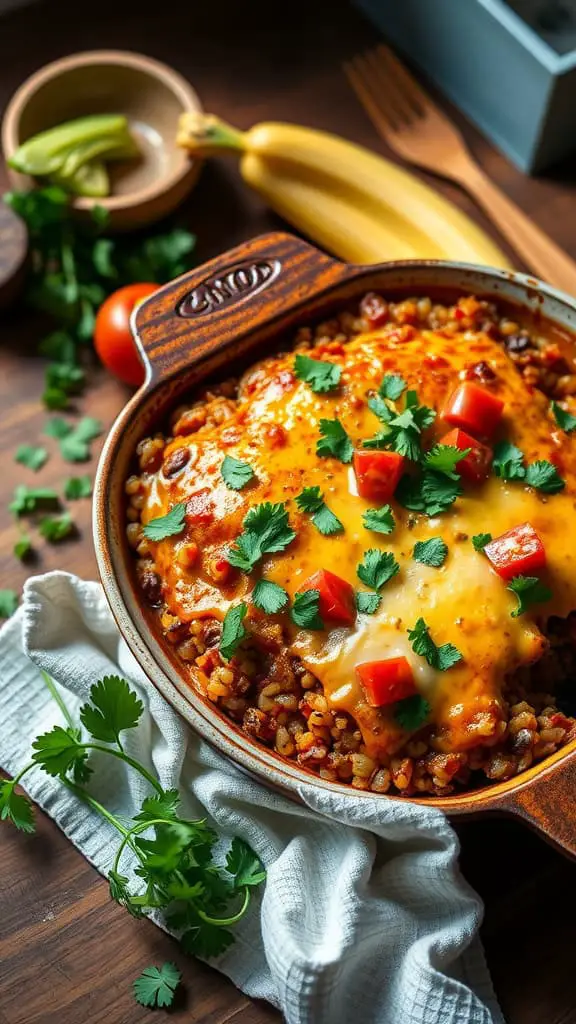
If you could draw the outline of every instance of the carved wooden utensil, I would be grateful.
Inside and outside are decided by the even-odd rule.
[[[359,791],[321,779],[262,746],[235,727],[209,700],[193,690],[181,672],[172,647],[162,640],[151,613],[143,609],[132,558],[126,542],[124,485],[138,440],[150,433],[193,387],[209,376],[229,375],[234,361],[258,356],[284,337],[289,340],[295,326],[329,316],[372,289],[397,297],[418,294],[453,300],[460,295],[479,294],[499,302],[512,302],[528,314],[540,313],[573,335],[576,318],[576,301],[522,274],[438,261],[407,261],[367,267],[343,265],[292,236],[274,232],[244,244],[167,285],[141,304],[133,316],[133,326],[147,369],[146,382],[121,413],[109,435],[99,465],[94,494],[94,539],[101,577],[109,604],[121,631],[145,673],[177,710],[202,736],[246,770],[298,800],[305,786],[335,789],[342,798],[403,799]],[[515,779],[456,796],[423,800],[455,818],[486,813],[504,813],[522,818],[561,850],[576,857],[576,745],[576,740]]]
[[[25,274],[25,265],[28,248],[28,240],[26,227],[24,223],[10,208],[0,201],[0,307],[4,308],[16,297],[20,288],[23,283]]]

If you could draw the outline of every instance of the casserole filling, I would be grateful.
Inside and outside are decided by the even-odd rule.
[[[510,777],[570,739],[575,722],[558,707],[553,691],[562,692],[573,671],[572,612],[576,607],[576,556],[568,539],[576,534],[574,426],[568,342],[560,336],[542,336],[498,315],[493,306],[471,296],[448,308],[424,299],[391,304],[372,294],[364,298],[358,311],[298,334],[294,351],[271,357],[174,413],[169,434],[143,439],[138,450],[139,472],[127,480],[127,539],[136,552],[139,582],[190,682],[255,737],[327,778],[378,792],[448,794],[457,787]]]

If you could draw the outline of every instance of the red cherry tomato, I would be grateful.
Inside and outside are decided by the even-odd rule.
[[[398,657],[379,661],[364,663],[357,666],[356,671],[364,689],[369,704],[374,707],[382,707],[414,695],[417,691],[415,685],[411,666],[405,657]]]
[[[130,317],[133,310],[140,302],[158,290],[159,285],[151,283],[139,283],[120,288],[109,296],[99,308],[96,318],[94,330],[94,345],[99,358],[109,371],[124,383],[136,387],[140,386],[144,381],[145,373],[130,327]]]
[[[530,523],[526,522],[515,527],[490,542],[484,547],[484,551],[496,572],[504,579],[508,580],[517,575],[531,575],[545,568],[546,564],[546,553],[540,537]]]
[[[384,502],[388,501],[393,495],[401,476],[404,464],[404,457],[396,452],[388,451],[356,450],[353,456],[353,466],[359,495],[367,500]]]
[[[476,435],[487,437],[492,435],[502,416],[505,403],[486,389],[472,382],[465,382],[454,391],[448,400],[442,414],[442,418],[448,423]]]
[[[298,591],[319,590],[319,612],[322,620],[344,625],[352,625],[356,617],[354,588],[346,581],[327,570],[321,569],[308,578]]]
[[[470,435],[459,429],[453,429],[441,439],[441,444],[455,447],[462,450],[471,449],[469,453],[457,463],[458,472],[465,478],[472,482],[477,483],[485,479],[488,475],[492,458],[492,452],[490,448],[479,442]]]

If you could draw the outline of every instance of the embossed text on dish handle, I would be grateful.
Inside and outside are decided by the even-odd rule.
[[[184,296],[177,306],[177,314],[184,318],[201,316],[227,306],[235,305],[266,288],[279,275],[282,265],[279,259],[258,259],[234,264],[216,275],[207,278],[198,284]]]

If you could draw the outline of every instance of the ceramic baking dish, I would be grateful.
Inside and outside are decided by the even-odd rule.
[[[301,323],[310,324],[373,289],[394,297],[419,294],[451,299],[463,294],[475,294],[515,304],[530,314],[538,313],[576,335],[576,301],[523,274],[445,262],[415,261],[361,267],[342,264],[288,234],[273,233],[253,239],[167,285],[142,304],[134,314],[133,329],[147,367],[146,382],[121,413],[110,432],[100,460],[94,494],[94,538],[104,590],[122,634],[146,675],[194,729],[242,768],[297,798],[299,781],[336,790],[345,798],[350,787],[325,781],[272,752],[240,731],[206,698],[193,691],[180,672],[173,650],[163,642],[149,611],[144,607],[135,580],[134,562],[126,541],[124,485],[138,440],[148,435],[181,398],[207,377],[228,376],[233,361],[251,361]],[[576,740],[516,778],[459,795],[422,801],[441,808],[453,818],[484,813],[504,813],[521,817],[562,850],[576,857]],[[381,795],[379,799],[406,799]],[[355,798],[365,796],[354,789]]]

